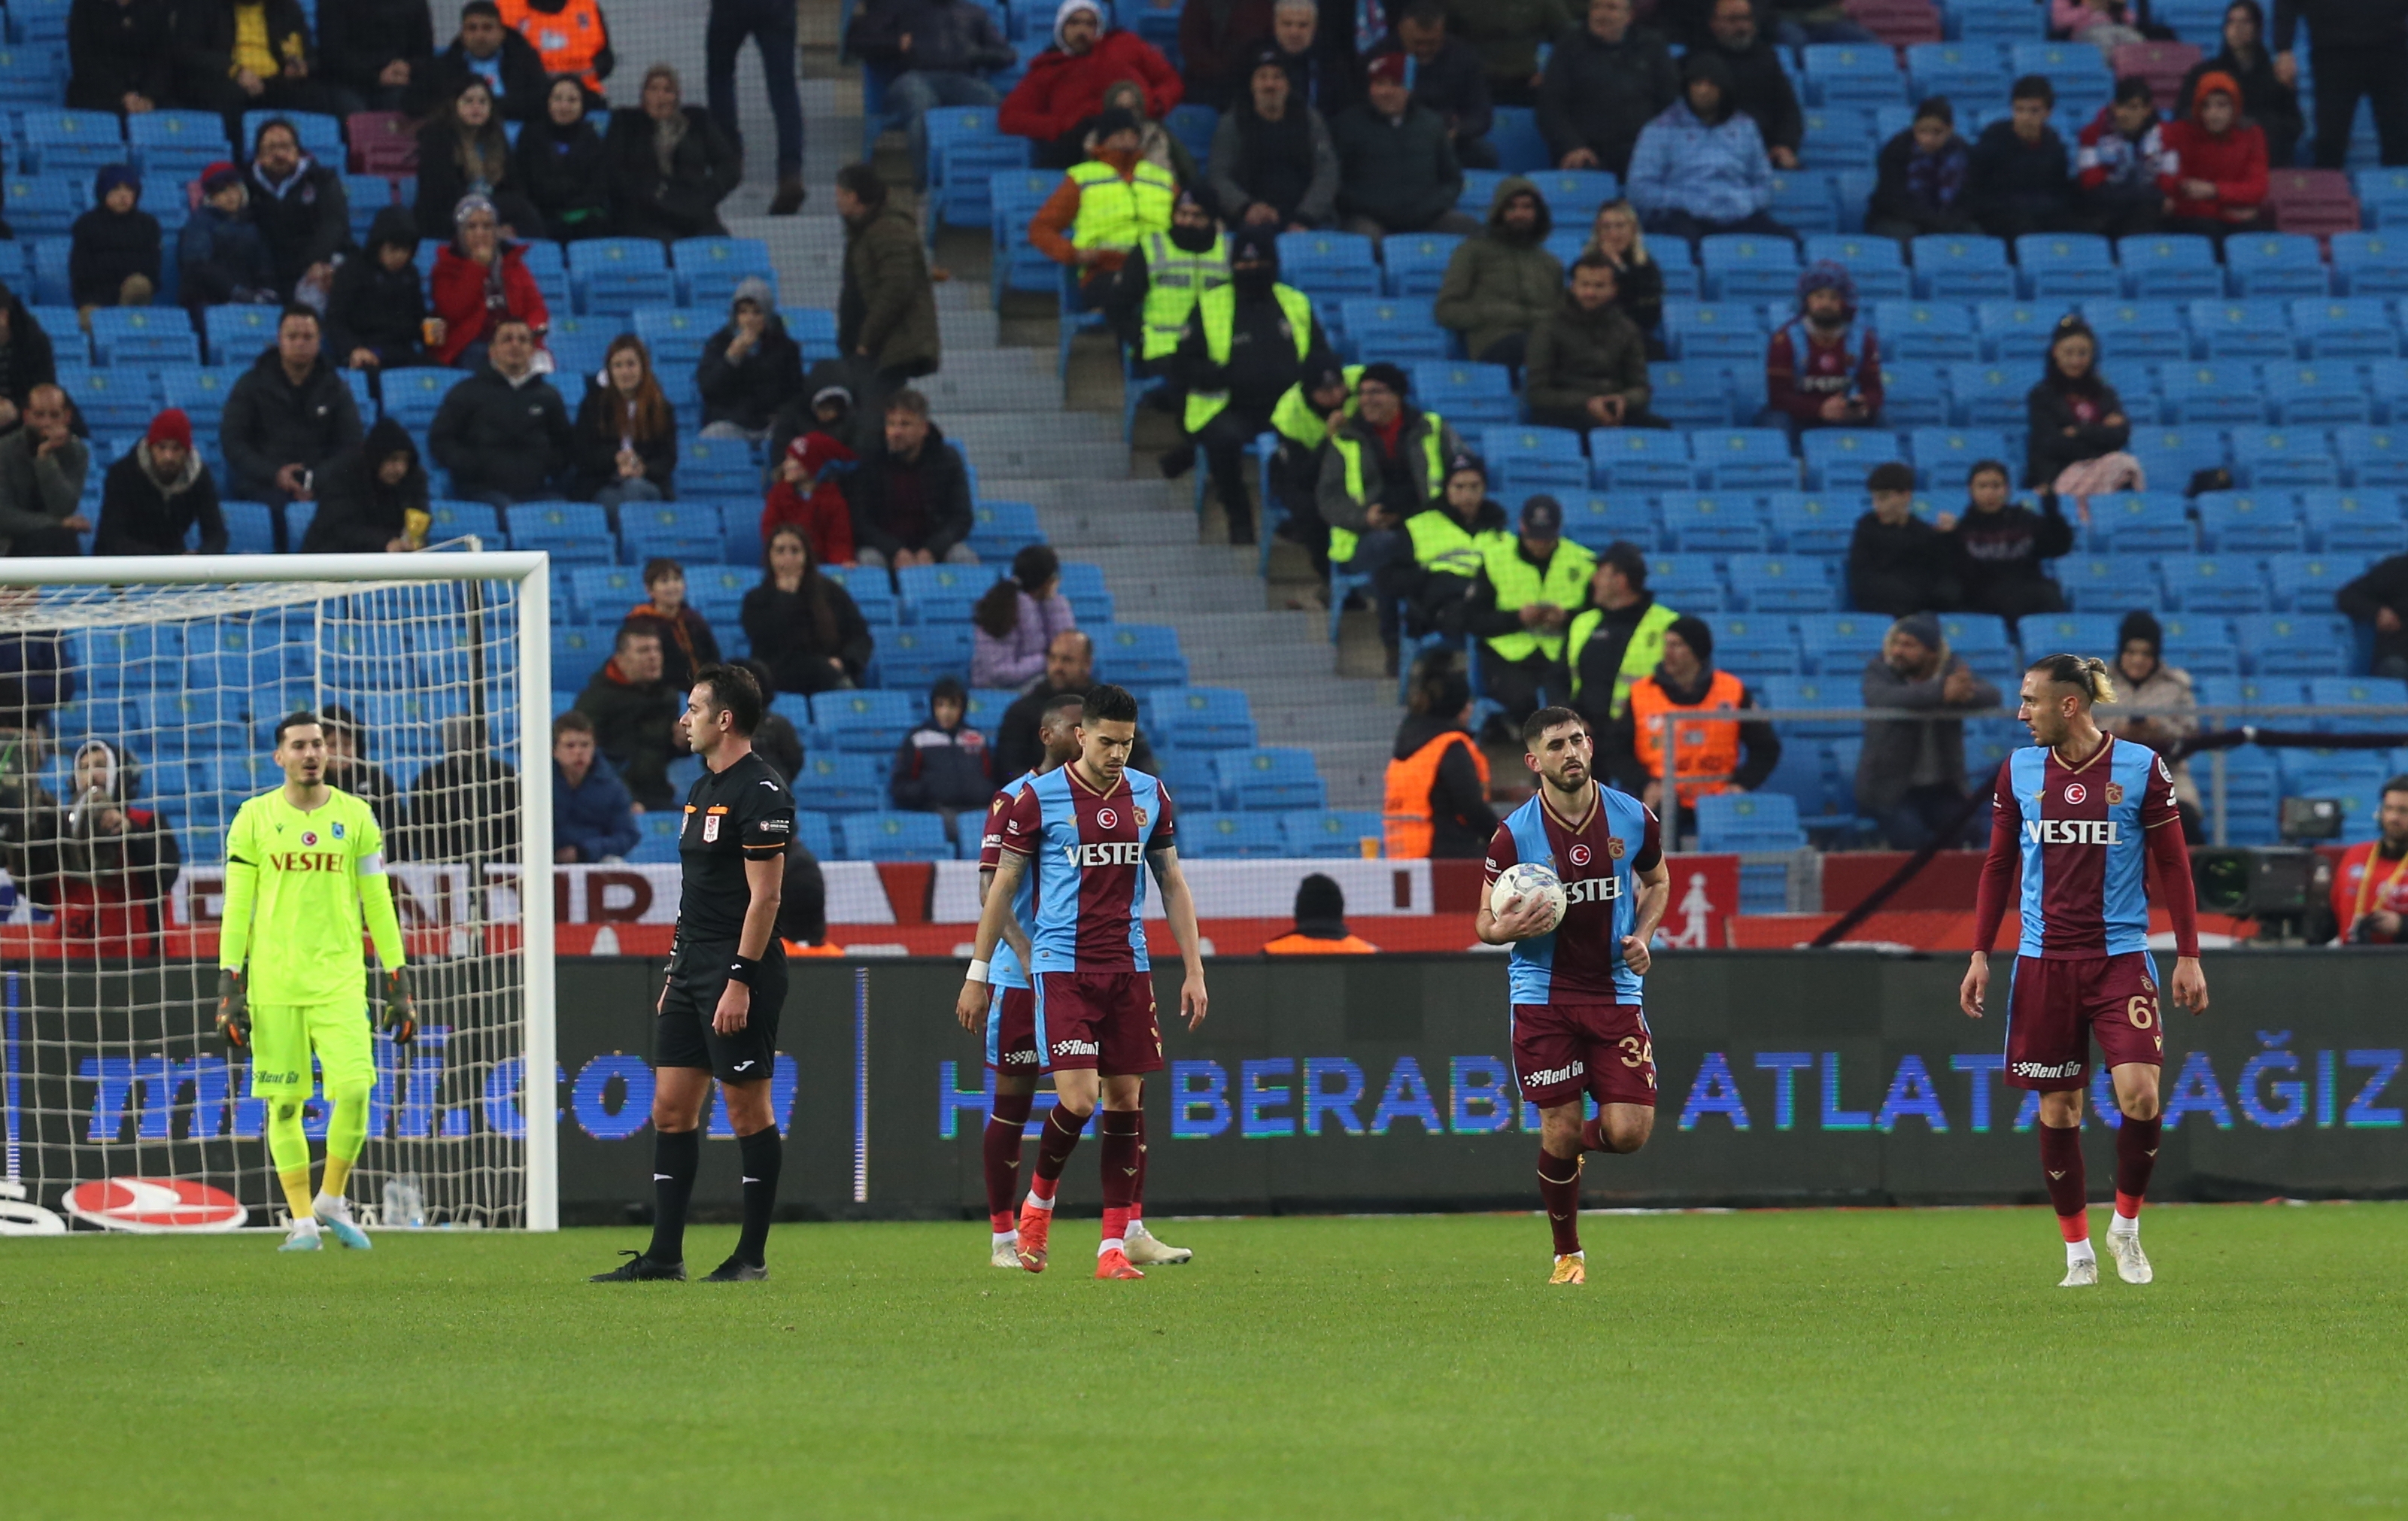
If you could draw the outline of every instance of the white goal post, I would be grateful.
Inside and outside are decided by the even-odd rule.
[[[276,718],[300,709],[329,715],[331,782],[368,800],[385,832],[423,1033],[410,1049],[376,1036],[378,1079],[352,1195],[372,1225],[557,1229],[549,555],[444,548],[416,553],[0,560],[0,1005],[6,1126],[0,1233],[92,1227],[138,1230],[271,1224],[282,1212],[244,1057],[230,1058],[214,1032],[215,948],[226,826],[242,799],[282,783],[269,755]],[[314,1102],[305,1120],[314,1141],[324,1131],[324,1107]]]

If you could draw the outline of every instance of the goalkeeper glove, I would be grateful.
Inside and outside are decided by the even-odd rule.
[[[392,969],[385,972],[383,1011],[381,1026],[396,1045],[408,1045],[413,1040],[417,1028],[413,1001],[405,967]]]
[[[251,1038],[251,1024],[247,1005],[247,995],[241,971],[235,969],[221,969],[218,985],[217,1030],[233,1050],[248,1051]]]

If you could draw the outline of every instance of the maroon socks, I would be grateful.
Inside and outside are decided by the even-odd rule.
[[[2042,1125],[2038,1127],[2044,1179],[2054,1210],[2057,1215],[2063,1239],[2070,1243],[2087,1241],[2086,1184],[2079,1126],[2057,1128]]]
[[[999,1234],[1014,1229],[1015,1205],[1025,1128],[1033,1102],[1033,1094],[996,1094],[982,1136],[983,1175],[992,1229]]]
[[[2116,1136],[2115,1206],[2116,1214],[2126,1220],[2137,1220],[2154,1167],[2161,1138],[2162,1117],[2143,1121],[2125,1116]]]
[[[1124,1240],[1131,1204],[1136,1195],[1140,1170],[1140,1116],[1135,1112],[1103,1111],[1099,1124],[1103,1218],[1102,1240],[1107,1248]]]
[[[1541,1196],[1553,1230],[1555,1255],[1565,1256],[1581,1252],[1578,1223],[1581,1157],[1558,1158],[1542,1149],[1539,1156],[1538,1173]]]
[[[1041,1128],[1035,1175],[1045,1198],[1050,1199],[1070,1155],[1077,1146],[1087,1124],[1087,1115],[1074,1115],[1057,1104],[1049,1113],[1048,1121]]]

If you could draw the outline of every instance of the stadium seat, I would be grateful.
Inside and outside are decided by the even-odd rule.
[[[1809,843],[1800,825],[1795,797],[1778,793],[1763,792],[1711,794],[1698,798],[1696,811],[1699,849],[1708,852],[1774,852],[1802,849]]]
[[[1950,364],[1944,371],[1953,414],[1951,421],[1955,426],[1977,428],[2009,428],[2022,425],[2028,418],[2028,397],[2034,373],[2019,366],[2011,371],[2003,363]]]
[[[1526,426],[1516,428],[1491,427],[1482,430],[1480,446],[1498,495],[1516,498],[1533,492],[1566,494],[1584,491],[1589,483],[1590,466],[1582,452],[1582,436],[1566,429]]]
[[[2055,323],[2061,312],[2010,299],[1994,299],[1976,302],[1971,309],[1983,349],[1979,358],[2011,366],[2038,365],[2046,350]]]
[[[2160,385],[2166,407],[2164,415],[2171,423],[2192,427],[2233,426],[2263,423],[2268,409],[2266,398],[2259,394],[2255,378],[2244,365],[2198,363],[2166,366],[2160,373]]]
[[[758,497],[760,491],[760,469],[748,441],[735,438],[710,438],[690,436],[680,438],[676,481],[681,495],[698,497]]]
[[[1926,490],[1953,495],[1962,487],[1972,464],[1985,460],[2010,462],[2022,452],[2012,447],[2006,435],[1996,430],[1932,426],[1914,429],[1909,437],[1907,457],[1914,464]]]
[[[1792,555],[1842,554],[1852,541],[1855,524],[1865,509],[1863,499],[1819,493],[1786,491],[1770,494],[1767,498],[1767,517],[1777,548]]]
[[[2221,296],[2224,293],[2224,280],[2212,241],[2203,237],[2174,234],[2157,234],[2121,238],[2116,245],[2116,260],[2123,276],[2125,295],[2135,299],[2166,300]]]
[[[1903,101],[1906,82],[1890,50],[1877,45],[1840,43],[1809,45],[1802,51],[1805,99],[1818,106],[1884,106]]]
[[[2274,610],[2306,613],[2329,611],[2333,607],[2332,595],[2360,571],[2363,563],[2354,556],[2337,556],[2302,552],[2278,553],[2266,557]]]
[[[844,812],[833,820],[845,859],[859,861],[939,861],[956,859],[956,849],[947,834],[944,817],[931,812],[891,811]]]
[[[348,162],[343,135],[343,122],[339,118],[320,112],[274,109],[246,110],[241,120],[240,142],[246,150],[242,156],[248,158],[250,146],[255,143],[260,128],[271,120],[281,120],[292,126],[304,152],[321,164],[340,169]]]
[[[21,140],[24,146],[20,166],[28,173],[54,179],[90,180],[103,166],[128,162],[129,152],[119,116],[110,111],[52,108],[23,111],[22,115]]]
[[[1211,811],[1223,805],[1214,755],[1210,753],[1169,751],[1157,753],[1155,774],[1181,811],[1180,823],[1183,830],[1191,809]]]
[[[924,694],[939,676],[967,681],[970,664],[970,630],[966,624],[958,625],[912,625],[880,631],[874,663],[879,673],[879,685],[910,694]]]
[[[1720,428],[1733,423],[1733,399],[1727,373],[1718,365],[1706,362],[1696,363],[1650,363],[1648,373],[1653,393],[1651,409],[1679,429]]]
[[[2266,364],[2260,367],[2260,388],[2272,401],[2272,420],[2286,428],[2306,429],[2369,423],[2372,419],[2372,402],[2355,366],[2345,362],[2300,363],[2285,361]]]
[[[1918,294],[1925,299],[1959,302],[2003,298],[2012,299],[2017,294],[2015,274],[2008,260],[2008,246],[2002,240],[1977,235],[1933,235],[1914,237],[1910,245]]]
[[[1168,626],[1116,623],[1095,633],[1098,679],[1129,687],[1186,686],[1189,679],[1189,665],[1182,653],[1176,630]]]
[[[634,331],[650,352],[654,370],[664,374],[692,372],[700,362],[706,339],[724,323],[724,305],[717,311],[669,307],[648,307],[634,313]]]
[[[1035,506],[1024,502],[982,501],[973,508],[973,531],[967,541],[981,559],[1006,566],[1020,549],[1044,542]]]
[[[1391,298],[1435,297],[1455,249],[1465,240],[1460,235],[1434,233],[1393,234],[1383,241],[1382,252],[1384,279],[1384,294]]]
[[[2403,524],[2401,494],[2396,490],[2376,488],[2344,491],[2311,491],[2300,493],[2301,512],[2309,531],[2310,548],[2329,553],[2384,554],[2398,552],[2408,530]]]
[[[1236,809],[1248,811],[1326,808],[1326,788],[1316,770],[1312,751],[1298,748],[1274,747],[1220,753],[1214,760],[1222,793]]]
[[[1688,491],[1696,482],[1687,435],[1677,432],[1638,428],[1596,429],[1588,436],[1594,483],[1598,489],[1620,493],[1657,493]]]
[[[1114,622],[1115,609],[1100,566],[1086,562],[1071,561],[1061,564],[1060,595],[1069,601],[1082,622],[1088,624],[1107,624]]]
[[[895,572],[897,591],[907,621],[924,624],[967,624],[973,606],[997,580],[996,567],[944,565],[904,567]]]
[[[1294,232],[1279,235],[1281,280],[1320,299],[1350,295],[1377,296],[1380,293],[1380,273],[1370,240],[1361,235],[1337,232]]]
[[[2171,299],[2136,299],[2117,301],[2085,301],[2081,314],[2098,333],[2100,349],[2119,366],[2135,362],[2185,362],[2191,358],[2191,342],[2183,323],[2180,304]]]
[[[1735,600],[1741,608],[1758,612],[1827,612],[1836,608],[1838,595],[1830,581],[1830,560],[1812,555],[1740,554],[1729,559],[1729,581]]]
[[[202,348],[184,311],[171,308],[96,308],[91,313],[91,331],[95,360],[100,366],[124,366],[152,369],[165,365],[199,366]]]
[[[604,509],[592,504],[560,501],[518,503],[504,513],[512,549],[541,549],[558,562],[578,565],[608,565],[613,560],[613,542]]]
[[[2408,217],[2403,217],[2401,226],[2391,226],[2387,218],[2384,230],[2339,234],[2330,239],[2332,282],[2336,294],[2355,297],[2408,295],[2408,243],[2401,236],[2408,231]]]
[[[2118,646],[2119,620],[2112,615],[2064,612],[2028,614],[2017,622],[2017,635],[2025,657],[2035,658],[2052,653],[2068,652],[2097,654],[2105,659]]]
[[[1270,812],[1199,811],[1181,813],[1177,822],[1177,840],[1180,853],[1204,859],[1275,858],[1288,854],[1287,839],[1281,816]]]
[[[1744,303],[1715,303],[1667,299],[1664,310],[1664,332],[1671,356],[1687,364],[1717,360],[1762,366],[1767,340],[1760,312]]]
[[[1799,265],[1797,246],[1784,238],[1751,235],[1714,235],[1699,241],[1699,263],[1704,274],[1708,299],[1719,301],[1788,304],[1794,300]]]
[[[2352,637],[2347,623],[2336,614],[2298,612],[2237,617],[2233,624],[2246,670],[2269,678],[2341,674],[2347,661]]]
[[[797,810],[840,814],[881,810],[887,804],[887,789],[875,761],[868,755],[819,751],[809,753],[791,785]]]
[[[151,378],[136,367],[121,371],[93,368],[79,364],[60,363],[56,367],[56,380],[96,436],[140,438],[158,408]],[[105,472],[95,460],[87,477],[96,482]]]
[[[204,327],[209,364],[221,366],[236,365],[247,366],[275,342],[280,309],[272,305],[213,306],[205,309]],[[463,372],[446,371],[455,379],[464,378]]]
[[[1799,643],[1806,660],[1809,674],[1852,683],[1861,673],[1869,659],[1878,654],[1891,620],[1875,613],[1828,612],[1799,616],[1797,623]],[[1800,706],[1842,706],[1817,699]],[[1850,685],[1848,704],[1853,707],[1856,689]]]
[[[1692,455],[1710,487],[1718,491],[1765,491],[1796,490],[1799,484],[1798,462],[1791,455],[1787,436],[1779,429],[1734,428],[1698,431],[1691,436]]]
[[[2255,558],[2244,555],[2169,555],[2159,562],[2170,606],[2185,611],[2244,614],[2268,611],[2269,594],[2262,568]]]
[[[2205,493],[2196,499],[2202,549],[2213,553],[2276,553],[2298,552],[2305,547],[2304,529],[2296,498],[2288,492],[2230,492]]]
[[[1752,497],[1674,492],[1657,497],[1663,522],[1666,548],[1692,553],[1760,552],[1766,549],[1770,534],[1759,509]]]
[[[1948,363],[1977,361],[1981,356],[1981,340],[1971,309],[1957,299],[1877,302],[1873,308],[1873,324],[1881,338],[1885,358]]]
[[[1841,196],[1833,175],[1812,169],[1784,170],[1776,167],[1772,175],[1771,214],[1776,222],[1807,235],[1839,235],[1844,230]],[[1911,288],[1911,278],[1901,264],[1885,267],[1868,267],[1859,274],[1859,294],[1876,289],[1882,294],[1902,294]],[[1814,255],[1808,253],[1804,262],[1812,263]]]
[[[2185,498],[2176,491],[2128,492],[2092,497],[2089,502],[2090,530],[2093,546],[2106,553],[2163,552],[2188,553],[2196,547]]]
[[[2142,462],[2149,481],[2186,484],[2199,470],[2223,467],[2229,464],[2222,435],[2214,428],[2147,427],[2135,425],[2127,448]]]
[[[1384,821],[1377,811],[1297,811],[1281,815],[1280,824],[1286,854],[1299,858],[1360,858],[1380,854],[1383,847]],[[1182,847],[1188,831],[1182,819],[1181,830]]]
[[[2230,294],[2245,297],[2281,297],[2323,296],[2329,294],[2321,249],[2315,237],[2293,234],[2250,234],[2229,239],[2224,251]]]
[[[779,282],[767,242],[757,237],[700,237],[677,239],[669,248],[677,297],[681,304],[724,316],[738,286],[744,279],[759,277],[769,284],[774,297]]]
[[[2340,469],[2325,434],[2315,429],[2237,428],[2231,437],[2234,477],[2244,486],[2259,489],[2333,487],[2340,485]]]
[[[1184,752],[1226,749],[1252,749],[1259,742],[1247,694],[1243,689],[1224,687],[1183,687],[1155,692],[1149,706],[1150,724],[1164,744]]]
[[[2389,489],[2408,488],[2408,433],[2387,426],[2344,426],[2333,431],[2334,450],[2348,485]]]
[[[2307,696],[2311,705],[2386,708],[2395,711],[2359,716],[2324,716],[2315,721],[2317,728],[2333,733],[2378,733],[2396,730],[2408,722],[2408,714],[2397,710],[2408,706],[2408,685],[2397,679],[2365,676],[2320,676],[2308,679]],[[2360,763],[2375,769],[2377,786],[2387,774],[2387,761],[2378,756],[2369,756]]]
[[[2291,334],[2288,310],[2280,301],[2196,300],[2185,305],[2190,327],[2210,361],[2272,361],[2296,358],[2297,345]]]
[[[208,164],[227,158],[230,152],[222,118],[213,112],[184,110],[155,110],[127,116],[125,136],[135,163],[147,178],[160,181],[162,189],[195,179]]]
[[[2164,603],[2163,595],[2152,561],[2139,556],[2069,555],[2057,562],[2056,576],[2075,611],[2124,611],[2138,608],[2156,610]]]
[[[1420,361],[1408,364],[1414,405],[1438,413],[1460,431],[1484,424],[1508,425],[1519,421],[1520,405],[1504,366],[1466,361]]]
[[[2109,240],[2094,235],[2052,233],[2022,236],[2014,240],[2014,257],[2021,273],[2022,293],[2027,299],[2048,301],[2089,299],[2112,300],[2122,294],[2122,279],[2115,267]]]
[[[1616,175],[1600,169],[1568,170],[1548,168],[1531,171],[1526,176],[1537,185],[1557,226],[1588,229],[1598,208],[1617,197],[1621,191]],[[1388,244],[1383,238],[1381,252],[1385,257]]]
[[[675,287],[663,245],[652,239],[608,237],[583,240],[569,245],[567,274],[576,310],[580,314],[624,316],[646,306],[675,305]]]
[[[1413,359],[1446,360],[1452,335],[1432,323],[1428,301],[1395,299],[1377,295],[1341,299],[1337,305],[1340,347],[1348,359],[1361,363],[1383,360],[1398,363]]]
[[[1825,490],[1842,495],[1862,489],[1865,477],[1880,465],[1905,457],[1897,434],[1869,429],[1832,427],[1805,432],[1801,437],[1805,481],[1809,490]]]
[[[1618,540],[1627,541],[1647,552],[1660,548],[1662,536],[1652,496],[1630,493],[1611,496],[1589,495],[1565,499],[1565,538],[1598,552]]]
[[[1885,358],[1882,366],[1883,399],[1880,421],[1886,426],[1902,430],[1942,426],[1947,423],[1948,408],[1942,367],[1937,362]]]
[[[2401,334],[2389,302],[2379,294],[2295,300],[2290,307],[2291,326],[2305,343],[2309,357],[2318,360],[2389,358],[2401,354]]]

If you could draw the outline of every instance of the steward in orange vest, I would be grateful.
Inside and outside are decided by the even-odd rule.
[[[1385,856],[1397,859],[1470,859],[1484,856],[1496,829],[1497,816],[1488,802],[1490,775],[1487,760],[1467,730],[1470,703],[1469,682],[1450,667],[1417,679],[1410,698],[1412,711],[1399,726],[1384,785]]]
[[[504,25],[520,33],[538,53],[548,77],[572,76],[597,104],[603,96],[602,82],[616,66],[606,21],[597,0],[496,0]]]
[[[1681,616],[1665,630],[1662,658],[1655,672],[1632,684],[1626,725],[1618,730],[1610,772],[1629,790],[1641,791],[1652,783],[1659,788],[1666,772],[1662,719],[1667,712],[1734,712],[1759,705],[1739,678],[1712,666],[1713,635],[1702,619]],[[1751,791],[1762,785],[1777,765],[1782,747],[1770,724],[1694,720],[1683,715],[1675,724],[1672,764],[1677,798],[1687,809],[1701,796],[1734,791]]]
[[[1262,950],[1268,954],[1375,954],[1380,948],[1351,934],[1344,921],[1344,900],[1341,887],[1326,874],[1314,873],[1304,878],[1297,888],[1294,908],[1296,930],[1267,943]]]

